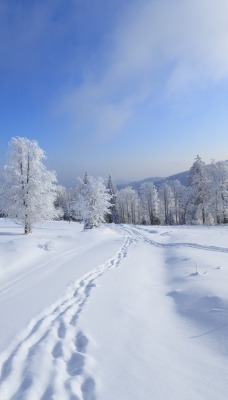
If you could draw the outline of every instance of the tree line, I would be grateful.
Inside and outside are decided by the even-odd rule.
[[[21,137],[15,137],[10,140],[7,162],[2,171],[5,180],[0,189],[0,209],[1,215],[15,219],[23,225],[26,234],[31,232],[34,224],[52,219],[61,219],[79,221],[84,223],[84,229],[90,229],[98,226],[102,223],[158,225],[223,224],[228,223],[228,166],[226,161],[214,162],[207,166],[198,155],[189,171],[189,186],[182,185],[178,180],[172,181],[166,181],[158,185],[148,182],[142,183],[138,191],[129,186],[119,191],[109,174],[107,185],[103,178],[90,176],[86,173],[83,178],[79,178],[74,188],[68,189],[57,184],[56,173],[47,169],[43,162],[46,157],[45,152],[41,149],[36,141]]]

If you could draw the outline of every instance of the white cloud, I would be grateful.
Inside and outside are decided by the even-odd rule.
[[[158,82],[164,92],[170,95],[174,92],[178,92],[192,87],[196,89],[200,86],[228,78],[228,0],[152,0],[136,2],[117,28],[112,41],[112,47],[107,50],[106,70],[102,78],[98,81],[94,78],[84,82],[80,88],[76,88],[72,93],[65,95],[62,100],[62,105],[70,111],[73,119],[89,130],[93,129],[98,134],[103,136],[117,134],[133,114],[134,110],[142,101],[153,95],[154,85]]]
[[[224,0],[166,0],[162,1],[147,1],[144,6],[137,9],[128,24],[118,31],[116,42],[115,58],[119,61],[116,65],[116,70],[118,74],[130,74],[145,73],[149,74],[153,73],[156,68],[161,67],[163,68],[165,64],[172,65],[174,70],[182,66],[187,70],[195,70],[194,75],[205,74],[208,78],[215,79],[223,78],[228,75],[228,26],[227,22],[228,12],[228,3]]]

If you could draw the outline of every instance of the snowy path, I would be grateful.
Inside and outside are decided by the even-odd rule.
[[[82,331],[78,331],[77,321],[90,295],[91,290],[95,287],[97,279],[110,269],[119,267],[121,261],[127,254],[127,250],[131,243],[131,239],[127,239],[117,255],[117,256],[95,270],[85,275],[80,280],[75,282],[74,286],[69,290],[65,297],[61,299],[49,309],[44,311],[41,316],[31,324],[27,330],[23,333],[18,343],[7,353],[2,356],[0,360],[2,367],[0,382],[0,399],[37,399],[48,400],[52,398],[67,399],[72,399],[76,398],[73,393],[81,391],[83,398],[92,398],[93,386],[93,379],[84,374],[83,369],[86,348],[88,340]],[[78,376],[76,387],[72,387],[72,377]]]
[[[166,243],[162,242],[165,232],[122,226],[117,229],[125,239],[122,246],[115,256],[85,274],[70,286],[64,296],[33,319],[6,351],[1,354],[0,400],[137,400],[194,400],[223,400],[227,399],[228,383],[226,378],[228,347],[228,300],[225,277],[228,277],[227,270],[218,268],[218,258],[222,265],[228,265],[228,247],[187,242],[172,243],[169,237]],[[203,273],[196,274],[191,271],[196,259]],[[5,293],[20,282],[20,276],[10,286],[4,285]],[[78,254],[69,252],[70,257]],[[223,284],[216,285],[222,280]]]

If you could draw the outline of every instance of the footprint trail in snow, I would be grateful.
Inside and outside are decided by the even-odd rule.
[[[94,379],[89,373],[89,365],[91,360],[87,350],[89,339],[86,334],[78,326],[78,318],[96,285],[97,279],[111,269],[117,268],[127,255],[128,248],[136,240],[128,237],[120,250],[115,257],[96,269],[88,273],[74,283],[68,290],[66,295],[32,321],[8,350],[1,355],[0,360],[1,373],[0,378],[0,399],[9,400],[46,400],[57,399],[62,400],[66,399],[73,400],[96,400],[96,385]]]

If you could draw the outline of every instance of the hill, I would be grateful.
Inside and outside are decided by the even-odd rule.
[[[120,190],[128,186],[132,187],[135,190],[139,190],[139,189],[141,185],[142,184],[146,182],[151,182],[155,184],[156,186],[160,186],[163,183],[167,181],[178,180],[180,181],[182,185],[187,186],[188,186],[188,181],[189,171],[185,171],[183,172],[166,177],[152,177],[137,181],[130,182],[127,184],[121,184],[117,185],[117,188]]]

